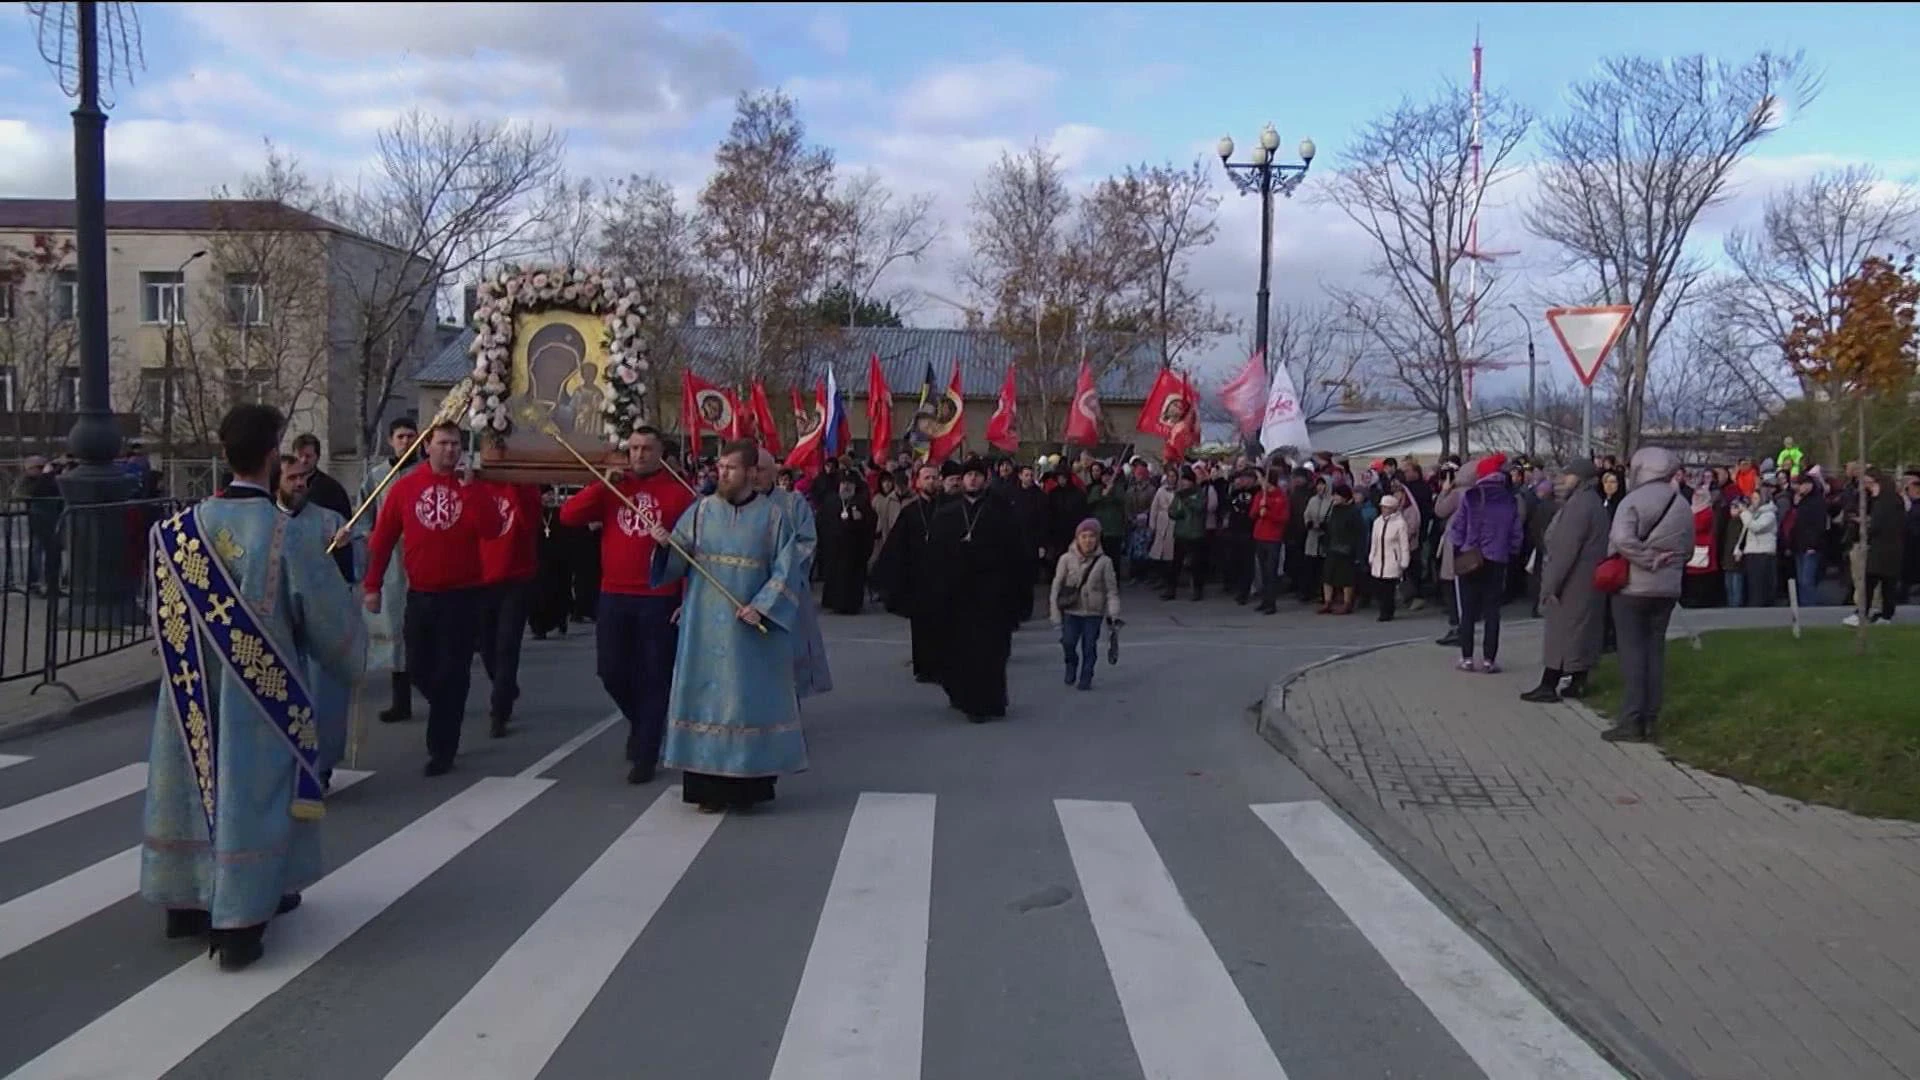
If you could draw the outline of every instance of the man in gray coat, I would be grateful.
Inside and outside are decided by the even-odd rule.
[[[1539,686],[1521,695],[1526,702],[1549,703],[1560,701],[1559,683],[1563,677],[1570,677],[1565,696],[1584,697],[1588,675],[1601,654],[1606,596],[1593,587],[1594,570],[1607,553],[1609,517],[1597,490],[1597,470],[1589,459],[1581,458],[1569,463],[1555,481],[1561,506],[1545,530],[1540,559],[1540,603],[1544,616],[1543,673]]]
[[[1673,451],[1645,446],[1633,455],[1629,468],[1629,490],[1615,512],[1609,538],[1610,551],[1619,553],[1629,565],[1628,583],[1612,600],[1623,686],[1621,712],[1616,725],[1601,734],[1606,741],[1646,741],[1653,738],[1663,695],[1667,627],[1682,589],[1684,569],[1693,547],[1693,518],[1688,500],[1677,490],[1681,464]]]

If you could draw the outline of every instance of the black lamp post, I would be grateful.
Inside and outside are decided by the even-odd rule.
[[[67,443],[80,465],[61,474],[61,490],[68,509],[67,534],[72,553],[70,619],[81,625],[118,624],[130,616],[134,585],[127,571],[126,547],[133,542],[123,513],[93,507],[133,497],[135,480],[114,465],[123,442],[110,404],[105,172],[105,133],[107,118],[101,103],[101,3],[82,0],[60,14],[59,39],[71,29],[72,56],[58,56],[56,65],[78,102],[72,113],[75,191],[76,312],[80,377],[78,416]],[[41,12],[43,34],[54,11]]]
[[[1290,197],[1302,182],[1317,149],[1312,139],[1302,139],[1298,147],[1301,163],[1280,163],[1274,159],[1280,139],[1272,124],[1263,127],[1248,162],[1231,161],[1235,143],[1230,136],[1222,136],[1217,146],[1217,151],[1229,176],[1242,195],[1257,194],[1261,200],[1261,236],[1259,280],[1256,303],[1255,347],[1269,366],[1273,361],[1268,355],[1270,290],[1270,266],[1272,239],[1272,205],[1275,194]]]

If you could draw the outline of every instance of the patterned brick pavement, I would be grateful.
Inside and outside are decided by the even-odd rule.
[[[1492,677],[1453,671],[1454,651],[1423,644],[1396,647],[1312,670],[1288,687],[1285,708],[1295,726],[1392,815],[1593,990],[1705,1080],[1920,1078],[1920,824],[1869,820],[1784,799],[1673,763],[1654,746],[1605,744],[1597,736],[1604,723],[1584,708],[1524,704],[1516,696],[1537,678],[1538,623],[1509,627],[1503,657],[1523,669]]]

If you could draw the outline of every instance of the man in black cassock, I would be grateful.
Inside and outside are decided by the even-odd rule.
[[[1007,707],[1006,669],[1011,649],[1011,639],[1032,586],[1030,555],[1024,546],[1023,531],[1009,503],[988,493],[989,468],[982,460],[972,459],[964,466],[960,494],[937,510],[929,541],[939,576],[946,640],[939,675],[951,704],[976,724],[1005,717]]]
[[[867,588],[868,571],[877,530],[876,514],[854,471],[840,470],[834,487],[820,499],[816,509],[817,549],[816,564],[821,568],[822,585],[821,608],[840,614],[855,615],[861,613]]]
[[[931,542],[933,524],[941,501],[941,469],[923,464],[915,470],[914,495],[904,503],[873,567],[873,575],[883,591],[887,611],[910,619],[912,668],[917,683],[938,682],[938,666],[944,652],[946,621],[939,599],[939,576]]]
[[[551,631],[566,636],[572,602],[572,579],[569,561],[570,543],[558,519],[558,507],[564,499],[555,487],[542,487],[542,516],[537,548],[536,578],[528,610],[528,626],[536,640],[544,640]]]

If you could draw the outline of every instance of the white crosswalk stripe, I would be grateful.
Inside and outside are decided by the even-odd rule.
[[[5,769],[32,760],[30,756],[0,754],[0,769]]]
[[[807,1080],[828,1076],[842,1080],[887,1080],[918,1075],[921,1061],[935,810],[933,795],[864,793],[858,798],[772,1072],[772,1080]]]
[[[606,1032],[596,1007],[673,926],[655,924],[700,862],[762,823],[696,813],[669,787],[638,815],[554,898],[529,903],[502,950],[443,977],[444,1014],[417,1017],[364,1073],[394,1080],[536,1080],[578,1050],[568,1040]],[[1143,1075],[1156,1080],[1286,1080],[1287,1040],[1275,1038],[1274,991],[1240,964],[1278,956],[1243,926],[1211,929],[1187,902],[1220,884],[1178,881],[1141,812],[1131,802],[1060,799],[1026,819],[1065,851],[1048,857],[1085,904],[1049,917],[1081,920],[1085,999],[1110,1017],[1109,1046],[1130,1047]],[[933,794],[868,792],[818,826],[845,830],[833,855],[818,831],[820,859],[833,861],[816,921],[790,927],[794,947],[811,938],[796,979],[748,985],[782,1010],[744,1009],[770,1026],[740,1036],[768,1048],[768,1080],[909,1080],[921,1076],[929,1042],[929,947],[943,929],[935,920],[937,839],[961,820]],[[490,859],[453,860],[498,829],[494,849],[525,829],[499,829],[512,818],[554,814],[566,802],[528,806],[557,782],[527,773],[482,779],[397,828],[307,890],[301,911],[275,923],[264,959],[242,973],[224,973],[203,954],[170,969],[85,1023],[47,1031],[11,1080],[156,1080],[203,1051],[230,1058],[239,1042],[209,1045],[278,997],[296,978],[323,963],[336,979],[353,958],[331,954],[394,908],[436,874],[489,873]],[[1251,805],[1265,832],[1238,817],[1252,843],[1332,912],[1351,950],[1364,938],[1384,963],[1362,972],[1303,969],[1286,977],[1309,992],[1316,979],[1347,992],[1362,978],[1421,1014],[1410,1023],[1454,1057],[1444,1076],[1477,1066],[1491,1080],[1619,1080],[1607,1062],[1322,802]],[[0,962],[28,963],[21,951],[104,912],[136,891],[140,850],[133,846],[0,903]],[[9,840],[137,791],[145,767],[126,767],[8,808]],[[335,787],[350,788],[370,775],[342,769]],[[1353,1075],[1374,1074],[1360,1045]],[[642,1024],[674,1023],[670,1015],[647,1015]],[[19,973],[0,966],[0,984]]]
[[[669,789],[518,939],[472,989],[389,1074],[387,1080],[534,1080],[718,827],[720,816],[701,814],[681,802],[679,788]]]
[[[1229,1076],[1240,1080],[1285,1080],[1286,1074],[1221,960],[1186,904],[1130,803],[1058,800],[1055,804],[1087,904],[1144,1073],[1157,1080],[1199,1080]]]
[[[1253,806],[1254,813],[1285,843],[1291,852],[1491,1080],[1619,1080],[1620,1074],[1558,1019],[1480,945],[1437,908],[1324,803],[1311,801]]]
[[[175,970],[15,1072],[10,1080],[71,1080],[77,1076],[107,1080],[157,1080],[218,1033],[293,980],[438,869],[552,785],[552,781],[493,777],[482,779],[307,889],[304,918],[288,920],[265,959],[243,972],[226,974],[206,962],[191,962]]]
[[[140,848],[135,845],[40,888],[0,905],[0,959],[81,921],[136,892],[140,865]],[[342,792],[372,775],[368,772],[341,769],[333,773],[333,793]]]
[[[0,843],[4,843],[144,790],[149,767],[143,762],[129,765],[38,797],[0,808]]]

